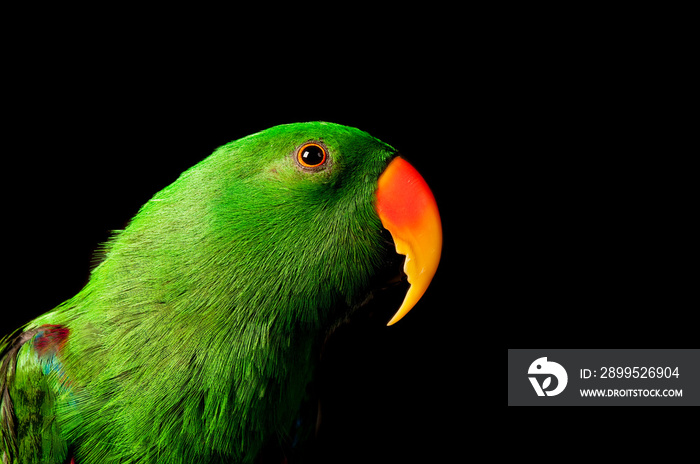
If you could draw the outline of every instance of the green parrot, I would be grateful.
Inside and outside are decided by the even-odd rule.
[[[410,310],[423,295],[437,270],[442,244],[441,224],[435,200],[423,177],[390,146],[358,129],[325,122],[279,125],[223,145],[149,200],[122,231],[116,231],[101,251],[104,257],[79,293],[0,342],[0,449],[3,463],[84,464],[115,463],[211,463],[294,462],[315,433],[318,407],[312,387],[324,342],[335,329],[361,311],[378,291],[402,280],[405,297],[388,324],[394,324]]]

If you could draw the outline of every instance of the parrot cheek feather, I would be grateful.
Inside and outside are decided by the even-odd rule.
[[[340,323],[341,325],[348,322],[355,323],[367,319],[367,322],[378,320],[384,325],[386,320],[392,316],[403,301],[410,286],[407,275],[404,271],[406,256],[395,252],[393,240],[387,230],[382,230],[385,235],[385,247],[390,250],[385,259],[384,264],[375,275],[371,278],[368,286],[369,290],[365,298],[356,306],[352,310],[348,318]]]

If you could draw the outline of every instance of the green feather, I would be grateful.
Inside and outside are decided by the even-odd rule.
[[[321,122],[278,126],[224,145],[147,202],[124,230],[116,232],[104,247],[105,260],[93,270],[88,284],[74,297],[29,324],[26,331],[50,324],[68,327],[70,334],[56,357],[61,370],[44,376],[36,350],[29,343],[4,361],[17,356],[17,374],[10,391],[19,424],[36,424],[30,416],[40,416],[41,427],[52,435],[39,448],[53,460],[27,456],[19,449],[20,462],[61,462],[69,444],[79,463],[128,462],[171,463],[253,462],[264,447],[285,442],[305,397],[325,336],[367,298],[372,279],[380,272],[393,248],[385,239],[373,204],[378,178],[396,150],[357,129]],[[328,162],[321,170],[305,170],[297,164],[295,151],[307,141],[321,142],[328,149]]]

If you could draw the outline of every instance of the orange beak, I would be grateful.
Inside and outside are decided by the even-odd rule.
[[[425,293],[437,269],[440,258],[442,245],[442,227],[435,199],[427,184],[415,168],[401,157],[396,157],[389,164],[378,180],[376,209],[383,226],[390,232],[394,241],[397,253],[405,255],[404,272],[407,276],[410,286],[402,304],[387,325],[393,325],[406,315]]]

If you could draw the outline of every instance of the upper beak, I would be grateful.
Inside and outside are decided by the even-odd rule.
[[[427,184],[415,168],[401,157],[395,157],[378,179],[376,210],[383,225],[391,234],[394,241],[397,253],[405,255],[404,272],[407,276],[410,287],[401,306],[387,325],[392,325],[405,316],[420,299],[427,289],[437,269],[440,258],[442,245],[442,227],[435,199]]]

